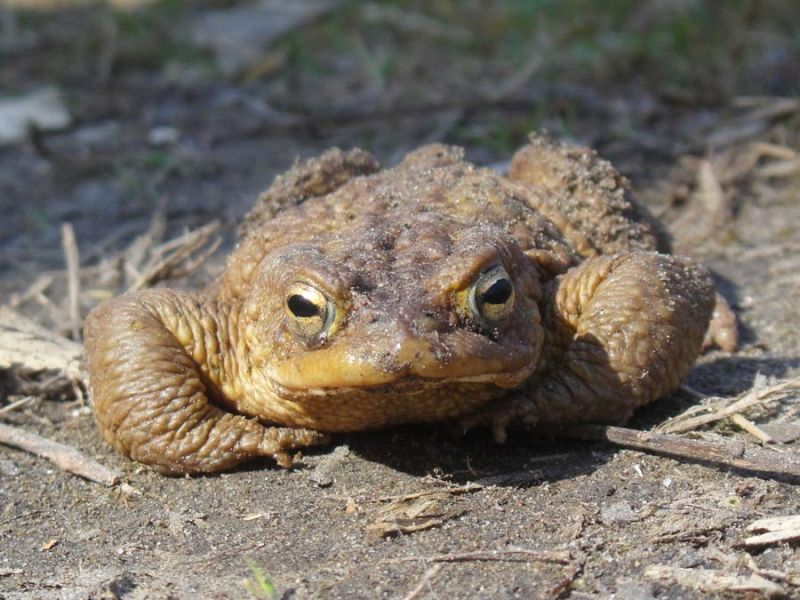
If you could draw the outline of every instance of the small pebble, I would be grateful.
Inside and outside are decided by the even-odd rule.
[[[180,133],[176,128],[168,126],[161,126],[151,129],[148,133],[148,143],[153,146],[167,146],[174,145],[179,141]]]

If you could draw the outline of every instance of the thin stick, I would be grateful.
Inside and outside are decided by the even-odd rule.
[[[0,408],[0,416],[9,413],[13,411],[17,408],[26,404],[36,399],[36,397],[32,396],[26,396],[4,407]]]
[[[49,275],[45,274],[39,276],[21,295],[13,294],[9,303],[9,306],[13,309],[25,303],[31,299],[35,299],[41,303],[43,297],[43,294],[53,282],[53,277]],[[48,301],[44,298],[45,303]]]
[[[0,443],[20,449],[40,457],[46,458],[63,470],[104,485],[111,487],[120,482],[121,474],[102,465],[73,448],[47,439],[38,435],[4,424],[0,422]]]
[[[506,549],[490,550],[482,550],[466,552],[441,554],[430,556],[416,556],[394,559],[387,562],[398,562],[421,561],[436,563],[443,562],[503,561],[518,562],[549,562],[561,564],[568,564],[572,558],[568,551],[541,551],[518,547],[511,547]]]
[[[439,488],[435,488],[407,494],[379,497],[374,500],[381,502],[386,502],[410,500],[432,495],[447,495],[445,494],[458,495],[465,494],[484,489],[483,485],[473,483],[469,483],[461,486],[444,486]]]
[[[77,341],[81,340],[81,322],[79,304],[80,281],[79,272],[79,256],[78,249],[73,228],[70,223],[63,223],[61,229],[62,245],[65,257],[68,277],[68,290],[70,323],[73,339]]]
[[[417,586],[410,591],[402,600],[414,600],[425,588],[429,588],[431,579],[437,575],[444,565],[438,563],[435,564],[423,574]]]
[[[734,441],[721,440],[717,441],[690,439],[676,435],[649,432],[614,426],[585,426],[572,428],[562,433],[568,437],[590,440],[603,440],[624,447],[677,457],[697,460],[775,476],[787,476],[800,478],[800,453],[792,452],[781,453]]]

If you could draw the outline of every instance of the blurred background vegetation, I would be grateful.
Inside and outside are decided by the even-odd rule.
[[[33,84],[54,83],[68,91],[74,104],[100,112],[129,110],[105,92],[117,85],[141,83],[144,97],[169,87],[176,91],[227,84],[247,90],[276,110],[338,122],[392,117],[391,112],[430,111],[439,113],[451,108],[483,113],[488,119],[477,130],[456,126],[444,133],[456,141],[473,143],[479,139],[499,148],[518,144],[528,130],[555,116],[566,130],[582,110],[599,110],[607,95],[693,106],[720,105],[739,95],[798,95],[800,85],[800,3],[790,0],[607,0],[464,0],[243,2],[166,0],[145,3],[128,0],[126,11],[103,4],[70,6],[75,2],[16,0],[15,5],[48,4],[58,10],[5,10],[2,46],[4,55],[0,86],[4,91],[20,91]],[[285,24],[287,13],[297,20]]]
[[[366,147],[389,165],[421,142],[442,141],[467,146],[471,160],[500,167],[533,128],[596,147],[636,183],[653,181],[687,157],[700,156],[757,138],[796,148],[800,118],[800,3],[795,0],[372,0],[108,0],[5,0],[0,9],[0,99],[19,99],[44,88],[64,112],[54,128],[32,121],[25,136],[0,148],[0,203],[12,215],[0,228],[0,246],[7,254],[2,266],[20,267],[35,259],[51,265],[61,261],[57,226],[67,219],[75,225],[79,243],[127,240],[137,228],[145,229],[154,209],[167,197],[170,223],[197,226],[214,218],[233,224],[271,178],[295,160],[333,145]],[[671,178],[671,192],[654,199],[661,214],[691,193],[692,172]],[[128,226],[126,232],[113,231],[112,222]]]

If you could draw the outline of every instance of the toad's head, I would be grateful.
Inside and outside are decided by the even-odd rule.
[[[262,260],[242,310],[245,372],[251,389],[247,402],[262,403],[245,409],[282,423],[331,431],[351,431],[410,421],[433,421],[458,416],[520,384],[537,368],[544,337],[540,314],[543,291],[536,268],[504,226],[490,221],[475,222],[470,212],[436,210],[437,202],[395,205],[373,202],[363,204],[356,219],[336,219],[342,226],[299,237],[302,241],[273,249]],[[311,202],[297,208],[304,222],[315,223],[330,217],[331,201]]]

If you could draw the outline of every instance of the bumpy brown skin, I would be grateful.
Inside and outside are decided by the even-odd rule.
[[[365,151],[333,151],[296,166],[273,184],[247,218],[241,240],[213,294],[207,296],[162,289],[125,295],[98,306],[86,321],[86,342],[91,389],[97,422],[105,438],[124,454],[169,474],[219,471],[256,456],[271,456],[289,465],[288,450],[326,442],[327,433],[373,429],[405,422],[458,420],[465,426],[489,424],[501,440],[507,427],[548,428],[574,422],[624,422],[634,409],[675,389],[697,359],[714,305],[714,288],[706,270],[688,259],[662,254],[666,239],[628,196],[625,180],[593,153],[535,137],[514,157],[508,178],[464,162],[462,150],[434,144],[410,154],[394,169],[382,170]],[[299,284],[320,291],[328,316],[321,334],[311,336],[288,299]],[[498,272],[514,291],[504,296],[502,314],[476,307],[473,291]]]

